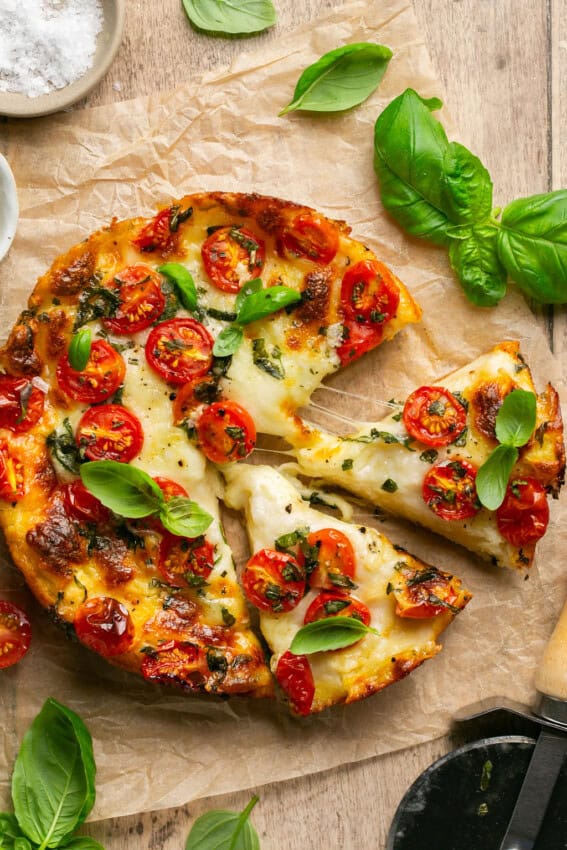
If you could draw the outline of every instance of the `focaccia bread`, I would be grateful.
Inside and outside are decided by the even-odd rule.
[[[537,397],[537,421],[531,438],[519,451],[519,458],[513,469],[503,505],[494,512],[480,505],[475,490],[476,472],[497,445],[495,430],[496,415],[504,399],[514,388],[536,393],[531,373],[515,342],[506,342],[431,386],[419,387],[380,422],[362,424],[357,432],[338,438],[314,428],[306,434],[304,444],[294,452],[303,473],[341,487],[386,510],[413,521],[460,544],[497,565],[523,569],[532,565],[536,544],[546,531],[549,517],[548,496],[556,497],[564,481],[565,455],[562,418],[557,393],[550,383]]]
[[[259,609],[261,630],[272,652],[271,667],[294,712],[305,715],[318,712],[332,705],[362,699],[403,678],[442,649],[436,639],[472,597],[458,578],[424,563],[393,544],[373,528],[352,524],[316,511],[305,502],[297,488],[274,467],[239,464],[223,469],[228,483],[225,498],[229,506],[244,511],[252,556],[243,570],[242,582],[249,601]],[[317,620],[344,616],[354,617],[373,629],[351,646],[304,655],[290,652],[290,645],[301,627]]]

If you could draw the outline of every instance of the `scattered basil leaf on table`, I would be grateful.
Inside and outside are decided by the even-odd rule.
[[[185,497],[173,497],[163,503],[159,513],[159,518],[165,528],[173,534],[179,536],[195,538],[204,533],[212,523],[212,517],[195,502]]]
[[[195,284],[192,276],[188,270],[182,265],[178,263],[167,263],[157,268],[158,272],[166,276],[172,283],[178,298],[184,308],[191,312],[195,310],[197,306],[197,294]]]
[[[66,842],[64,850],[104,850],[101,844],[89,836],[75,836],[68,842]]]
[[[15,815],[8,813],[0,813],[0,847],[3,850],[16,850],[17,843],[20,846],[22,840],[26,840],[19,825]]]
[[[293,638],[290,648],[291,652],[296,655],[309,654],[346,647],[358,641],[367,633],[378,634],[377,630],[368,626],[361,621],[353,617],[335,616],[314,621],[300,628]]]
[[[242,326],[266,317],[301,300],[301,294],[293,288],[281,285],[263,288],[261,279],[255,279],[243,285],[237,296],[235,304],[237,310],[236,321],[222,331],[216,339],[213,348],[213,354],[218,357],[223,357],[234,354],[240,346],[244,337]]]
[[[506,396],[496,417],[496,434],[499,444],[480,467],[476,477],[476,491],[481,504],[490,510],[496,510],[504,500],[511,472],[519,456],[518,448],[526,444],[529,440],[536,426],[537,410],[537,401],[534,393],[516,388]]]
[[[502,214],[498,244],[500,258],[512,278],[527,296],[544,303],[567,303],[567,188],[550,193],[537,195],[514,201],[505,208]]]
[[[260,850],[260,845],[257,833],[249,819],[250,813],[258,801],[258,797],[254,796],[242,812],[238,813],[224,810],[212,810],[199,817],[193,825],[186,842],[185,850]]]
[[[87,365],[90,356],[92,339],[91,330],[88,328],[83,328],[74,334],[69,345],[68,354],[69,363],[74,370],[79,371],[83,371]]]
[[[12,795],[17,822],[27,838],[39,846],[39,850],[58,847],[63,844],[85,819],[91,810],[95,799],[95,766],[91,737],[82,720],[73,712],[53,699],[48,699],[24,736],[15,764],[12,779]]]
[[[197,29],[221,35],[247,35],[263,31],[275,24],[277,18],[275,9],[271,0],[183,0],[183,7],[190,21]]]
[[[497,246],[498,230],[492,223],[469,227],[465,226],[460,235],[456,233],[449,247],[450,261],[468,299],[477,306],[484,307],[494,306],[505,296],[507,276],[506,271],[499,259]]]
[[[455,142],[450,142],[448,147],[445,168],[445,185],[443,189],[443,200],[448,218],[452,221],[458,223],[472,223],[483,220],[489,217],[492,211],[493,185],[489,173],[480,160],[465,147]]]
[[[297,83],[292,100],[279,114],[281,116],[295,110],[319,112],[331,112],[342,111],[358,105],[368,98],[379,84],[393,55],[390,49],[382,45],[370,43],[356,43],[332,50],[304,70]]]

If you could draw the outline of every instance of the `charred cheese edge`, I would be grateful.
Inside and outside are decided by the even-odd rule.
[[[227,482],[225,501],[232,508],[244,511],[251,552],[274,547],[274,541],[282,535],[307,527],[312,531],[328,528],[341,530],[352,543],[356,560],[355,580],[357,587],[351,594],[366,604],[371,613],[371,624],[380,634],[367,634],[355,644],[340,650],[321,652],[308,656],[315,684],[315,694],[310,713],[315,713],[338,703],[349,703],[368,696],[404,677],[442,649],[436,639],[455,617],[451,610],[425,619],[402,618],[395,613],[396,602],[389,588],[401,563],[419,571],[429,566],[404,551],[397,549],[381,534],[373,528],[355,525],[321,513],[308,506],[294,485],[273,467],[238,464],[222,470]],[[294,636],[302,626],[306,610],[316,597],[317,591],[310,589],[300,603],[291,612],[276,614],[260,611],[260,628],[272,652],[271,667],[275,673],[280,658],[289,648]],[[463,608],[472,596],[462,586],[456,608]]]
[[[482,508],[472,519],[445,521],[429,509],[422,497],[422,482],[432,462],[427,446],[415,440],[410,440],[399,415],[403,407],[403,402],[398,410],[377,423],[366,423],[356,432],[341,439],[313,428],[295,454],[302,473],[341,487],[394,514],[400,515],[458,543],[498,565],[521,569],[532,566],[536,544],[518,548],[507,542],[497,528],[495,512]],[[468,403],[466,439],[436,450],[435,462],[443,460],[466,460],[479,467],[498,443],[490,434],[496,412],[506,394],[515,388],[536,392],[530,371],[520,354],[518,342],[504,342],[466,366],[433,383],[461,395]],[[565,457],[561,412],[556,391],[549,383],[537,398],[537,422],[532,438],[520,451],[519,459],[512,472],[511,479],[529,476],[538,480],[552,496],[557,496],[564,479]],[[398,488],[392,493],[382,485],[390,478]],[[393,434],[394,442],[384,442],[383,434]]]

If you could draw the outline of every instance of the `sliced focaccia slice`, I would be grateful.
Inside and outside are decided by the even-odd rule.
[[[532,377],[516,342],[506,342],[431,386],[419,387],[386,418],[376,423],[367,423],[355,433],[338,438],[313,428],[295,454],[302,472],[341,487],[393,513],[412,520],[464,546],[495,564],[522,569],[532,565],[536,543],[546,531],[549,515],[547,495],[557,496],[564,479],[565,461],[562,420],[557,393],[550,384],[537,398],[537,422],[531,438],[519,451],[519,458],[512,470],[504,503],[494,512],[480,505],[475,488],[476,473],[497,445],[494,422],[504,399],[514,388],[536,393]]]
[[[436,639],[471,598],[458,579],[422,562],[392,544],[373,528],[356,525],[320,513],[306,504],[296,486],[273,467],[239,464],[223,470],[228,484],[224,498],[231,507],[244,511],[252,556],[242,571],[241,581],[250,602],[259,608],[261,630],[272,652],[271,667],[294,712],[303,715],[316,713],[332,705],[362,699],[401,679],[441,649]],[[289,648],[302,626],[316,621],[347,616],[370,627],[357,642],[342,648],[295,655]]]

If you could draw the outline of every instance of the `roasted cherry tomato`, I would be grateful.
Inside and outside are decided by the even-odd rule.
[[[212,363],[212,352],[214,340],[206,328],[199,322],[191,318],[178,318],[163,322],[154,327],[148,337],[145,349],[148,363],[163,379],[172,384],[183,384],[207,373]]]
[[[167,684],[175,684],[190,690],[199,690],[210,675],[206,654],[202,647],[189,642],[172,640],[162,644],[156,649],[146,653],[141,670],[145,679],[153,682]]]
[[[71,367],[67,354],[62,355],[58,363],[56,373],[58,383],[61,389],[72,398],[77,401],[94,404],[108,399],[119,387],[123,382],[125,374],[125,364],[123,359],[110,344],[103,340],[97,340],[92,343],[89,359],[85,369],[79,372]]]
[[[337,349],[337,353],[343,366],[358,359],[366,353],[372,350],[380,344],[383,338],[383,324],[367,324],[359,323],[354,320],[345,320],[343,323],[343,338],[341,343]]]
[[[141,252],[152,252],[157,251],[163,254],[171,252],[178,247],[178,230],[179,224],[189,218],[192,212],[191,206],[183,210],[176,205],[159,211],[142,229],[137,236],[132,240],[132,244]]]
[[[344,275],[341,286],[341,304],[345,318],[361,323],[368,323],[372,325],[380,325],[390,320],[396,313],[399,303],[399,290],[391,273],[383,264],[375,260],[363,260],[349,267]]]
[[[205,409],[197,421],[197,432],[199,444],[204,454],[210,461],[220,464],[238,460],[247,456],[253,451],[256,441],[256,431],[254,423],[247,411],[235,402],[215,402]]]
[[[534,543],[545,534],[549,520],[549,508],[544,487],[537,480],[532,478],[510,481],[504,501],[496,513],[498,529],[503,537],[514,546],[519,547]]]
[[[449,391],[441,387],[423,386],[411,393],[404,406],[403,415],[403,423],[409,435],[427,445],[434,447],[446,446],[455,441],[466,427],[466,409]]]
[[[265,243],[244,227],[235,225],[216,229],[204,242],[201,250],[203,262],[206,272],[214,285],[222,291],[234,293],[238,292],[244,283],[260,276],[265,260]]]
[[[32,428],[40,419],[43,413],[44,405],[44,393],[33,385],[32,381],[26,378],[0,375],[0,428],[5,428],[15,433],[25,432]]]
[[[16,501],[22,498],[25,494],[25,483],[24,464],[20,458],[14,452],[6,442],[0,442],[0,499],[8,501]]]
[[[177,392],[173,405],[173,414],[174,422],[178,424],[191,417],[194,412],[203,404],[210,404],[217,400],[220,393],[220,389],[217,381],[214,377],[205,375],[194,379],[181,386]]]
[[[198,588],[204,586],[214,566],[215,558],[215,546],[203,536],[195,538],[182,538],[166,532],[160,544],[158,568],[166,581],[174,587],[187,587]]]
[[[475,483],[477,471],[473,465],[464,460],[443,460],[432,467],[425,476],[422,488],[423,499],[431,510],[441,518],[447,520],[461,520],[473,517],[478,511],[480,507],[476,493]]]
[[[32,637],[31,626],[28,616],[24,611],[14,604],[4,600],[0,600],[0,669],[6,668],[18,662],[28,651]]]
[[[432,617],[450,611],[457,613],[463,605],[455,606],[461,593],[461,584],[459,580],[449,574],[440,571],[433,567],[417,570],[410,567],[400,567],[397,571],[396,579],[389,584],[389,592],[392,592],[396,601],[396,615],[406,618],[418,619]],[[467,596],[464,601],[469,601]]]
[[[369,626],[371,619],[371,615],[367,606],[359,600],[347,595],[336,592],[330,592],[322,591],[312,602],[307,609],[304,619],[304,625],[318,620],[336,616],[340,616],[351,617],[360,620],[364,625]]]
[[[330,589],[344,589],[352,587],[352,580],[355,574],[355,556],[353,547],[347,536],[340,531],[330,528],[327,528],[312,532],[306,537],[308,556],[300,547],[297,557],[298,563],[306,569],[310,586],[318,588]]]
[[[120,298],[120,303],[115,315],[111,318],[105,319],[103,323],[108,330],[118,335],[131,334],[146,329],[160,316],[166,306],[166,300],[161,288],[161,281],[159,275],[147,266],[140,264],[127,267],[114,277],[113,285]]]
[[[95,496],[88,491],[80,479],[76,480],[63,486],[64,503],[67,511],[73,517],[82,522],[99,523],[108,521],[112,515],[110,510],[103,505]]]
[[[126,606],[114,598],[103,596],[89,599],[79,607],[74,623],[75,630],[79,640],[90,649],[105,657],[112,657],[126,652],[132,644],[134,638],[135,630],[133,622]]]
[[[297,714],[304,716],[309,715],[315,692],[314,680],[307,655],[295,655],[288,651],[280,657],[274,674],[280,686],[289,698],[291,706]]]
[[[287,553],[266,548],[256,552],[250,559],[243,570],[242,581],[244,591],[249,601],[261,610],[277,613],[283,613],[291,610],[300,602],[304,595],[306,586],[304,570],[293,556]]]
[[[89,408],[83,415],[78,425],[76,436],[77,443],[89,460],[113,460],[127,463],[139,454],[143,444],[143,430],[140,422],[135,415],[121,405],[110,404]]]
[[[281,235],[278,246],[280,250],[294,257],[306,258],[320,265],[327,265],[334,259],[339,247],[339,233],[337,227],[325,218],[315,213],[300,213],[290,225],[285,226]]]

